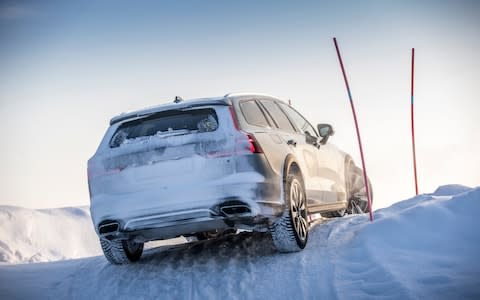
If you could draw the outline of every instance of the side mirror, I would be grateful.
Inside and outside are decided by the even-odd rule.
[[[317,127],[320,137],[322,138],[320,142],[322,145],[326,144],[329,138],[329,137],[334,135],[334,131],[332,126],[329,124],[318,124]]]

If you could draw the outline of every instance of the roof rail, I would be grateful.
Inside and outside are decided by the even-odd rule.
[[[263,96],[272,98],[279,99],[279,98],[272,95],[267,94],[263,93],[253,93],[245,92],[241,92],[239,93],[228,93],[224,95],[224,98],[232,97],[237,96]]]

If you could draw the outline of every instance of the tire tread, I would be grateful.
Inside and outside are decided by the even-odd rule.
[[[129,258],[124,247],[122,240],[114,240],[110,241],[105,239],[100,239],[100,243],[104,254],[107,260],[111,263],[116,265],[127,264],[134,261]]]
[[[307,234],[307,239],[303,244],[299,242],[296,236],[296,232],[293,223],[290,212],[290,204],[287,202],[283,213],[281,217],[275,222],[269,228],[275,248],[280,252],[296,252],[300,251],[305,248],[308,238]],[[289,174],[285,182],[289,184],[296,176],[292,174]],[[287,196],[288,192],[286,188],[285,193],[285,198],[287,201]]]

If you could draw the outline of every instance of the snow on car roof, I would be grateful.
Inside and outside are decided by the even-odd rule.
[[[276,99],[279,99],[270,95],[258,93],[229,93],[222,97],[217,97],[197,98],[179,101],[180,102],[169,102],[163,103],[159,105],[149,107],[138,110],[127,112],[122,113],[114,117],[110,121],[110,125],[129,119],[147,115],[158,112],[166,110],[175,109],[181,109],[198,106],[209,105],[230,105],[232,101],[234,101],[237,99],[242,99],[252,97],[260,97]]]
[[[211,97],[209,98],[201,98],[185,100],[176,103],[174,102],[169,102],[158,105],[124,113],[114,117],[110,121],[110,126],[121,121],[128,119],[139,117],[166,110],[175,109],[182,109],[190,107],[200,106],[207,105],[230,105],[226,98],[222,97]]]

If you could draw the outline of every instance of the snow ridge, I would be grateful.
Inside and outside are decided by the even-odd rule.
[[[0,262],[17,263],[40,262],[93,256],[101,254],[98,239],[93,229],[88,207],[72,207],[36,210],[10,206],[0,206]]]

